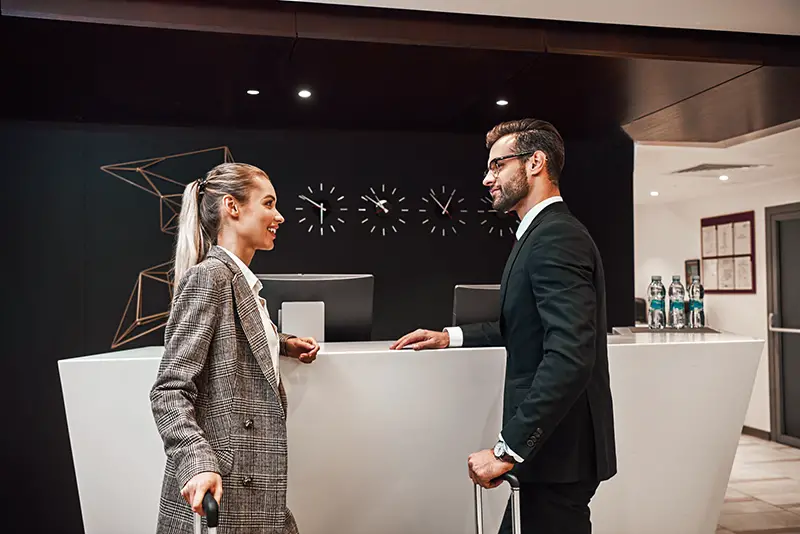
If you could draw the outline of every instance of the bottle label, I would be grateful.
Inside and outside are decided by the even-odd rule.
[[[664,300],[662,299],[652,299],[650,303],[650,308],[653,310],[658,310],[663,311],[664,309]]]
[[[703,309],[703,305],[702,301],[693,299],[694,300],[690,300],[690,310],[701,310]]]
[[[675,311],[679,310],[681,311],[685,310],[683,301],[677,300],[671,302],[670,306],[671,310]]]

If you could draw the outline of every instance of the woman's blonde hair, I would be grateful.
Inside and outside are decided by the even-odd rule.
[[[265,172],[254,166],[241,163],[223,163],[213,168],[203,177],[188,184],[183,193],[175,248],[174,269],[174,282],[176,287],[186,271],[203,260],[212,246],[216,243],[221,221],[221,200],[226,195],[231,195],[240,203],[247,203],[254,177],[259,176],[269,179]]]

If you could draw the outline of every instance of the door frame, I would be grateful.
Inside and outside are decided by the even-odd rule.
[[[782,387],[782,367],[779,355],[781,354],[781,333],[769,331],[769,314],[777,312],[780,301],[778,278],[778,232],[776,231],[778,222],[800,218],[800,202],[785,205],[765,208],[767,279],[767,314],[768,328],[767,332],[770,386],[770,436],[773,441],[800,448],[800,439],[785,434],[783,424]]]

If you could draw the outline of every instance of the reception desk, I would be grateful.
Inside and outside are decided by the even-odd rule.
[[[473,488],[467,476],[466,458],[471,452],[493,446],[500,428],[505,352],[502,348],[461,348],[419,352],[388,350],[389,342],[324,343],[316,362],[307,366],[282,357],[281,368],[289,402],[289,502],[303,534],[474,533]],[[619,474],[601,486],[592,504],[594,531],[599,534],[714,534],[764,341],[727,334],[655,333],[636,334],[623,328],[609,338],[609,358],[615,417]],[[87,534],[148,534],[154,531],[165,456],[150,411],[149,396],[163,348],[149,347],[61,360],[59,367],[85,530]],[[496,532],[509,490],[505,486],[484,493],[486,532]]]

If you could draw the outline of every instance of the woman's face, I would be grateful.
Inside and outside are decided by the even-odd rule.
[[[237,229],[240,239],[256,250],[270,250],[274,248],[278,228],[284,222],[284,218],[277,209],[277,196],[271,181],[263,176],[255,176],[253,180],[252,188],[247,202],[241,205]]]

